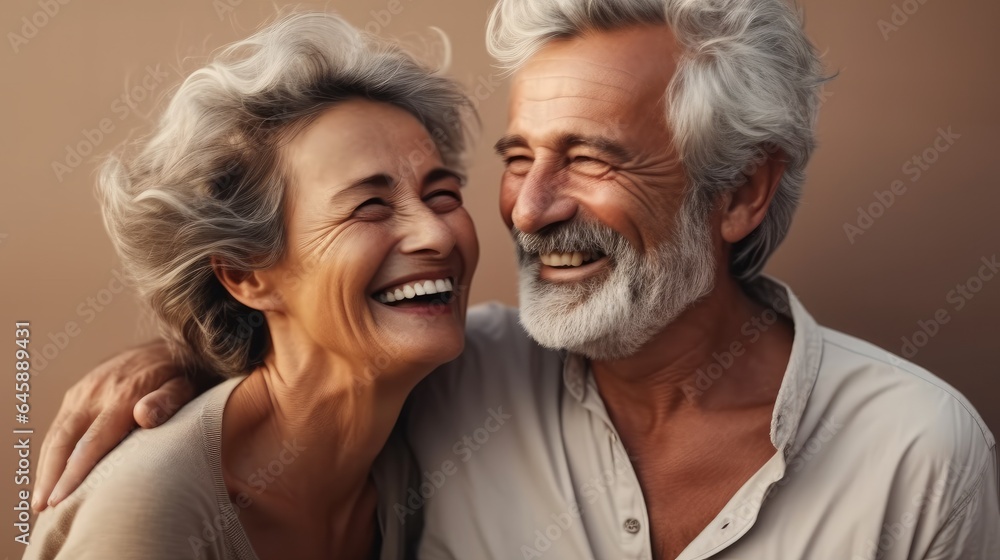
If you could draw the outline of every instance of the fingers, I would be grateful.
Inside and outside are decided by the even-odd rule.
[[[160,425],[171,417],[183,406],[193,398],[195,391],[194,386],[184,377],[175,377],[170,379],[159,388],[144,397],[135,405],[133,413],[136,423],[143,428],[153,428]]]
[[[66,416],[64,410],[60,410],[59,414],[42,443],[36,483],[32,500],[32,507],[36,512],[44,510],[55,485],[66,466],[67,461],[75,446],[92,422],[92,417],[82,413],[70,413]]]
[[[128,408],[120,406],[103,411],[87,429],[85,434],[76,445],[65,464],[65,470],[59,478],[48,499],[48,506],[54,506],[63,500],[79,486],[98,462],[122,440],[135,427],[131,412]]]

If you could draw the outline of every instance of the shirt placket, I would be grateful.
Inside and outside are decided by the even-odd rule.
[[[641,560],[651,560],[651,536],[649,530],[649,521],[644,499],[638,479],[624,446],[604,407],[592,378],[588,376],[586,383],[587,388],[582,405],[592,413],[603,428],[606,444],[598,447],[607,451],[604,464],[611,464],[611,470],[607,490],[607,501],[613,509],[617,524],[615,529],[617,536],[622,558]]]

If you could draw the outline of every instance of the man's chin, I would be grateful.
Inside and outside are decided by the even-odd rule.
[[[597,296],[593,287],[580,284],[551,284],[533,279],[529,280],[522,278],[520,297],[521,306],[520,321],[527,333],[541,346],[555,350],[565,350],[594,359],[609,359],[607,356],[629,350],[623,348],[620,340],[621,334],[614,326],[626,318],[612,319],[609,315],[621,316],[623,309],[612,311],[606,306],[597,306],[594,300]]]

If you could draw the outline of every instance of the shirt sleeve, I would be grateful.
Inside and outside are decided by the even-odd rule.
[[[966,501],[960,504],[937,533],[924,560],[1000,560],[1000,496],[998,496],[998,474],[996,450],[994,446],[992,453],[979,477],[973,486]]]

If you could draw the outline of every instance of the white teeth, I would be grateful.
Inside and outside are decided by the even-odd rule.
[[[374,297],[383,303],[391,303],[408,299],[412,299],[417,296],[432,295],[439,293],[450,292],[454,290],[454,286],[450,278],[444,279],[417,281],[388,290]]]
[[[588,252],[575,252],[567,253],[551,252],[553,253],[540,254],[539,259],[543,265],[557,267],[578,267],[591,260],[592,255]]]

